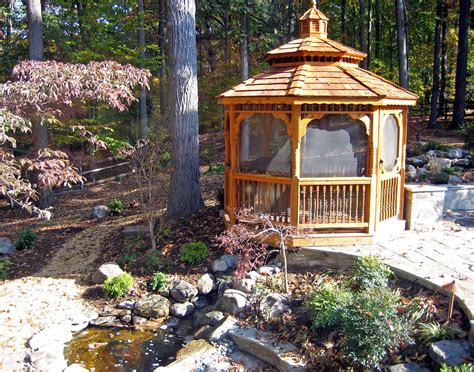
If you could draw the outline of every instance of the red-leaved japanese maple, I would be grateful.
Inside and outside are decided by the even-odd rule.
[[[111,61],[99,62],[91,62],[87,64],[73,64],[50,61],[23,61],[13,69],[11,80],[0,85],[0,195],[7,197],[12,205],[19,205],[40,216],[49,218],[51,213],[34,207],[33,202],[37,196],[36,190],[28,180],[22,177],[24,171],[38,173],[38,187],[66,185],[84,181],[75,168],[71,166],[65,153],[48,149],[42,149],[31,158],[15,158],[12,150],[16,147],[15,132],[30,132],[32,121],[43,125],[59,122],[77,109],[91,102],[101,102],[114,109],[123,111],[135,100],[134,89],[138,87],[148,88],[148,81],[151,75],[149,71]],[[97,147],[105,145],[82,127],[73,128],[79,131]]]

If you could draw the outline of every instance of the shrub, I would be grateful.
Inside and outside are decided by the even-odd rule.
[[[103,285],[103,288],[107,295],[116,298],[122,297],[123,295],[127,293],[134,283],[133,277],[129,273],[126,272],[114,277],[106,279]]]
[[[181,253],[180,257],[181,261],[182,261],[190,265],[195,265],[203,261],[207,258],[208,252],[208,248],[206,244],[202,242],[191,242],[183,245],[181,249]]]
[[[145,255],[145,268],[148,273],[152,273],[156,271],[161,265],[161,252],[157,250],[153,250]]]
[[[456,327],[450,325],[446,323],[444,324],[434,321],[424,323],[419,323],[417,327],[418,335],[422,343],[426,345],[438,341],[448,339],[453,339],[464,336],[464,332],[460,329]]]
[[[449,146],[448,145],[434,142],[429,142],[425,144],[424,144],[422,148],[423,152],[427,152],[431,150],[447,151],[449,148]]]
[[[152,277],[149,282],[149,286],[152,291],[158,291],[162,290],[166,288],[168,281],[168,275],[162,272],[156,272]]]
[[[10,259],[7,257],[2,257],[4,258],[0,258],[0,280],[5,280],[7,277],[7,270],[9,266],[11,263]]]
[[[122,267],[126,267],[125,268],[134,263],[137,258],[137,254],[134,252],[130,252],[130,251],[126,253],[118,260],[118,264]]]
[[[110,215],[114,216],[115,215],[121,215],[119,214],[123,213],[124,207],[123,202],[121,199],[115,198],[114,197],[108,206],[108,207],[110,211]]]
[[[385,355],[387,350],[395,347],[403,341],[409,341],[409,326],[398,315],[396,307],[400,301],[400,295],[384,286],[360,292],[355,294],[352,304],[345,309],[342,313],[342,332],[346,338],[346,340],[343,347],[347,356],[358,362],[365,367],[377,367],[380,363]]]
[[[464,363],[458,366],[451,366],[444,363],[442,363],[440,368],[440,372],[472,372],[474,368],[474,365],[469,363],[469,364]]]
[[[309,309],[310,314],[312,321],[313,328],[322,328],[334,326],[340,323],[344,309],[351,303],[352,295],[346,288],[342,288],[332,281],[326,281],[318,288],[312,291],[306,303]]]
[[[388,285],[388,279],[393,272],[375,256],[362,256],[358,257],[352,269],[351,277],[351,281],[355,284],[362,290],[370,289]]]
[[[32,247],[36,241],[38,236],[37,235],[33,230],[29,229],[23,229],[19,234],[15,242],[15,245],[17,249],[23,249]]]

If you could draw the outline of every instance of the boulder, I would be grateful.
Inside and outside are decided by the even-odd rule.
[[[79,313],[75,315],[71,318],[71,326],[70,328],[71,332],[78,332],[84,329],[89,325],[90,321],[96,320],[99,316],[99,315],[96,311],[90,310],[91,311],[86,311]]]
[[[268,266],[263,266],[257,269],[257,272],[261,275],[266,276],[270,276],[278,273],[281,271],[277,266],[273,266],[267,265]]]
[[[200,310],[206,308],[208,305],[208,301],[204,298],[199,298],[193,302],[193,304],[195,308]]]
[[[406,167],[406,171],[405,175],[406,177],[406,181],[411,182],[415,181],[417,176],[417,172],[416,168],[412,165],[407,165]]]
[[[131,310],[129,309],[123,309],[117,308],[109,305],[105,305],[100,312],[100,316],[111,316],[120,317],[131,314]]]
[[[5,237],[0,237],[0,254],[7,255],[12,253],[16,251],[16,247],[15,246],[9,238]]]
[[[174,328],[172,327],[177,327],[180,323],[181,322],[179,318],[173,317],[169,317],[166,324],[169,327]]]
[[[122,231],[123,236],[128,237],[140,237],[144,236],[149,235],[149,229],[147,226],[143,225],[137,225],[133,226],[129,226],[125,227]]]
[[[405,363],[403,364],[399,364],[390,366],[385,369],[390,372],[429,372],[432,370],[426,366],[427,365],[416,363]]]
[[[239,349],[252,355],[270,364],[276,368],[281,372],[300,371],[306,370],[306,367],[298,353],[298,348],[287,342],[276,342],[270,333],[258,330],[254,328],[236,329],[229,331],[229,336]]]
[[[110,210],[109,209],[106,205],[98,205],[93,208],[92,213],[93,218],[98,219],[102,219],[104,218],[110,214]]]
[[[201,339],[208,339],[212,331],[212,327],[208,325],[204,325],[195,330],[193,334],[193,338],[196,340]]]
[[[158,318],[165,317],[169,316],[170,304],[169,300],[162,296],[155,294],[144,298],[139,300],[135,305],[133,312],[137,315],[144,317],[153,318]]]
[[[212,271],[215,272],[223,272],[227,271],[229,267],[225,261],[218,259],[216,260],[214,260],[212,264]]]
[[[209,274],[204,274],[198,281],[197,285],[198,293],[200,294],[204,294],[204,295],[208,294],[214,289],[215,285],[215,283],[213,275]]]
[[[426,152],[426,156],[430,157],[443,158],[448,156],[448,153],[444,151],[438,150],[430,150]]]
[[[190,371],[201,370],[195,368],[202,361],[210,357],[216,353],[216,349],[205,340],[190,340],[190,342],[183,347],[177,354],[176,361],[164,367],[155,368],[155,372],[163,372],[170,371],[168,372],[181,371]]]
[[[113,262],[109,262],[109,263],[102,264],[97,271],[93,274],[92,278],[92,282],[96,284],[101,284],[108,278],[117,276],[123,273],[123,271],[117,263]]]
[[[255,271],[251,271],[246,274],[245,273],[245,278],[248,279],[252,279],[252,280],[256,281],[262,276],[257,272]]]
[[[465,340],[443,340],[431,344],[429,348],[429,353],[431,357],[436,363],[440,364],[445,363],[450,366],[458,366],[467,360],[470,360],[474,355],[472,348],[469,342]]]
[[[219,311],[211,311],[199,317],[197,321],[197,325],[200,326],[206,325],[213,326],[220,322],[225,317],[223,313]]]
[[[46,328],[36,334],[29,340],[28,344],[33,352],[43,348],[51,344],[57,343],[61,345],[72,340],[72,334],[68,327],[60,326],[53,326],[55,327]]]
[[[432,158],[429,162],[427,166],[430,170],[434,168],[438,168],[441,170],[443,170],[451,167],[452,163],[453,162],[449,159],[443,158]]]
[[[470,161],[467,159],[458,159],[453,161],[452,165],[457,167],[466,168],[470,167]]]
[[[133,310],[135,306],[135,302],[131,301],[123,301],[117,304],[117,306],[118,309],[124,309]]]
[[[259,315],[267,321],[271,321],[279,318],[286,312],[290,310],[288,299],[284,296],[280,294],[276,293],[270,293],[263,298],[260,302],[259,307]]]
[[[415,156],[417,157],[411,157],[406,159],[406,164],[409,165],[419,168],[419,167],[423,167],[426,163],[426,161],[424,157],[420,156]]]
[[[230,316],[227,317],[223,319],[214,326],[208,338],[210,342],[217,342],[224,338],[226,338],[231,330],[234,330],[238,328],[238,323],[236,319]]]
[[[428,169],[424,168],[419,168],[417,171],[417,175],[418,179],[422,180],[427,178],[431,176],[431,172]]]
[[[448,184],[459,184],[463,183],[462,179],[454,175],[449,175],[448,182]]]
[[[225,262],[227,264],[228,268],[233,268],[237,266],[238,259],[236,255],[230,254],[225,254],[220,257],[220,260]]]
[[[76,364],[72,364],[65,369],[64,372],[86,372],[90,371],[88,369],[83,367],[82,365],[75,363]]]
[[[465,154],[465,153],[462,149],[456,148],[452,148],[447,150],[447,157],[450,159],[463,158]]]
[[[132,319],[133,325],[134,325],[136,329],[143,330],[152,330],[160,328],[160,327],[164,322],[166,318],[160,318],[152,320],[143,317],[137,316],[133,316]]]
[[[173,304],[170,308],[170,313],[174,316],[179,318],[183,318],[188,316],[191,315],[194,310],[194,306],[193,304],[189,302],[184,302],[186,303],[177,303]]]
[[[240,291],[247,293],[251,293],[255,288],[256,284],[256,280],[249,279],[243,278],[245,279],[239,279],[234,281],[233,284],[233,288]]]
[[[182,303],[187,302],[192,302],[198,293],[198,289],[188,282],[181,280],[172,287],[170,291],[171,297],[175,300]]]
[[[97,326],[106,327],[110,327],[117,326],[119,322],[115,316],[101,316],[96,319],[90,321],[90,325]]]
[[[224,291],[224,292],[220,300],[219,305],[222,310],[229,313],[233,314],[237,314],[241,312],[245,309],[247,302],[247,297],[246,293],[238,290],[232,289],[228,289]]]

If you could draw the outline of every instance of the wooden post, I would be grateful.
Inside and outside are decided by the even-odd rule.
[[[299,183],[300,175],[300,129],[301,105],[293,105],[292,109],[291,124],[290,128],[292,141],[292,181],[291,185],[290,208],[290,224],[297,227],[299,223],[299,207],[300,187]]]
[[[229,114],[230,148],[230,161],[229,184],[227,190],[229,193],[228,199],[229,207],[229,213],[231,224],[235,224],[235,219],[234,210],[236,207],[235,199],[236,197],[235,184],[234,173],[237,169],[237,157],[238,135],[238,130],[237,125],[239,124],[235,122],[235,118],[234,105],[230,105]]]
[[[407,141],[408,119],[408,108],[404,108],[403,110],[401,124],[401,146],[402,144],[401,153],[401,163],[400,178],[401,176],[399,195],[400,195],[399,214],[399,219],[403,221],[404,215],[404,196],[405,174],[405,170],[406,148]]]
[[[370,231],[375,231],[380,220],[380,209],[381,205],[380,201],[381,193],[381,171],[379,166],[380,162],[381,140],[382,127],[383,123],[382,122],[384,117],[383,112],[380,107],[376,114],[376,120],[374,120],[373,132],[372,136],[374,145],[374,173],[372,182],[375,187],[375,192],[371,191],[371,195],[375,198],[373,201],[373,206],[375,214],[371,224]]]
[[[380,110],[377,110],[371,115],[372,119],[370,127],[369,146],[370,150],[369,168],[369,176],[371,177],[370,188],[370,194],[368,200],[368,213],[369,215],[367,233],[370,234],[374,234],[377,217],[377,200],[378,182],[378,161],[379,136]]]

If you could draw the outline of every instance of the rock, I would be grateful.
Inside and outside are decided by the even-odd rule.
[[[448,149],[447,153],[447,157],[450,159],[463,158],[465,153],[464,152],[462,149],[458,149],[450,148],[452,149]]]
[[[117,306],[118,309],[124,309],[133,310],[135,306],[135,302],[131,301],[123,301],[117,304]]]
[[[113,262],[109,262],[109,263],[102,264],[97,271],[93,274],[92,278],[92,282],[96,284],[101,284],[108,278],[117,276],[123,273],[123,271],[117,263]]]
[[[458,159],[453,161],[452,165],[458,167],[467,168],[471,166],[470,163],[471,162],[467,159]]]
[[[444,151],[438,150],[430,150],[426,152],[426,156],[430,157],[443,158],[448,156],[448,153]]]
[[[211,311],[199,317],[197,321],[197,325],[201,326],[206,325],[214,326],[215,325],[221,321],[225,317],[223,313],[219,311]]]
[[[209,336],[209,341],[214,343],[228,336],[228,333],[232,330],[236,329],[238,327],[238,323],[236,319],[230,316],[229,316],[223,319],[222,320],[214,326],[212,331]]]
[[[463,183],[462,179],[454,175],[449,175],[448,182],[450,184],[459,184]]]
[[[177,301],[182,303],[187,302],[192,302],[197,295],[198,291],[196,287],[194,287],[191,283],[181,280],[171,288],[170,293],[172,298]]]
[[[411,157],[406,159],[406,164],[409,165],[419,168],[419,167],[423,167],[426,163],[426,161],[424,157],[420,156],[415,156],[417,157]]]
[[[256,281],[251,279],[247,279],[243,278],[245,279],[239,279],[233,282],[233,288],[240,291],[247,293],[251,293],[254,289],[256,285]]]
[[[170,371],[168,372],[181,371],[196,371],[202,369],[196,369],[196,366],[200,364],[201,361],[206,359],[215,353],[216,353],[216,349],[205,340],[190,340],[190,342],[181,349],[177,354],[176,361],[164,367],[155,368],[155,372],[163,372]]]
[[[252,271],[248,272],[245,276],[246,279],[251,279],[255,281],[257,281],[261,276],[258,272],[254,271]]]
[[[65,372],[86,372],[90,371],[88,369],[83,367],[82,365],[78,364],[71,364],[71,365],[67,367],[64,371]]]
[[[181,322],[179,318],[173,317],[169,317],[171,318],[168,318],[166,325],[169,327],[173,328],[178,326],[180,323]]]
[[[406,168],[405,177],[406,175],[406,181],[411,182],[415,181],[417,176],[417,171],[415,167],[411,165],[407,165]]]
[[[164,288],[166,289],[159,290],[158,293],[159,294],[164,297],[170,298],[171,297],[170,293],[170,289],[168,288]]]
[[[127,309],[123,309],[112,307],[114,306],[107,305],[101,310],[100,315],[101,316],[111,316],[120,317],[131,314],[131,310]]]
[[[169,316],[170,304],[169,300],[162,296],[155,294],[139,300],[135,305],[133,312],[137,315],[144,317],[153,318],[158,318],[165,317]]]
[[[96,320],[99,316],[99,315],[96,311],[90,310],[91,311],[86,311],[78,314],[71,318],[71,326],[70,328],[71,332],[78,332],[84,329],[89,325],[90,321]]]
[[[125,227],[122,231],[122,234],[126,237],[140,237],[144,236],[149,235],[149,229],[147,226],[143,225],[137,225],[133,226],[129,226]]]
[[[130,315],[125,315],[121,317],[121,319],[122,323],[127,324],[131,323],[132,321],[132,316]]]
[[[208,305],[208,301],[204,298],[198,298],[193,304],[195,308],[200,310],[206,308]]]
[[[431,172],[428,169],[424,168],[419,168],[417,171],[417,176],[419,180],[423,180],[430,177],[431,176]]]
[[[109,215],[110,211],[108,207],[105,205],[98,205],[93,208],[92,213],[93,218],[100,219],[102,219]]]
[[[268,321],[275,320],[276,318],[280,318],[284,313],[290,310],[290,306],[286,297],[280,294],[276,293],[270,293],[263,298],[260,302],[259,307],[259,316]]]
[[[90,324],[95,326],[110,327],[116,326],[118,322],[115,316],[101,316],[94,320],[90,321]]]
[[[244,310],[246,306],[247,301],[247,297],[246,293],[238,290],[232,289],[228,289],[224,291],[224,292],[219,302],[220,308],[225,312],[233,314],[237,314]]]
[[[236,255],[230,254],[225,254],[220,257],[220,260],[225,262],[227,264],[228,268],[233,268],[237,266],[238,259]]]
[[[72,338],[72,334],[68,327],[60,326],[53,326],[55,327],[46,328],[36,334],[29,340],[28,344],[32,351],[36,351],[54,343],[63,344],[70,341]]]
[[[434,168],[438,168],[441,170],[443,170],[451,167],[452,163],[453,162],[449,159],[441,158],[432,158],[429,162],[427,166],[427,168],[431,170]]]
[[[204,274],[198,281],[197,285],[198,293],[200,294],[204,294],[204,295],[208,294],[214,289],[215,285],[214,279],[213,275],[209,274]]]
[[[440,364],[445,363],[451,366],[458,366],[466,360],[468,360],[474,356],[473,351],[468,341],[462,340],[443,340],[431,344],[429,348],[429,353],[431,357],[436,363]]]
[[[164,322],[166,318],[160,318],[152,320],[143,317],[137,316],[133,316],[132,319],[133,325],[134,325],[136,329],[143,330],[152,330],[160,328],[160,327]]]
[[[278,267],[274,266],[269,266],[263,266],[257,269],[257,272],[261,275],[266,276],[270,276],[278,273],[281,271]]]
[[[229,336],[239,349],[252,355],[272,365],[280,371],[288,372],[291,371],[302,371],[306,370],[305,364],[301,361],[301,357],[298,353],[298,348],[288,342],[276,342],[270,333],[261,331],[254,328],[240,329],[229,331]]]
[[[215,272],[224,272],[228,270],[228,266],[226,262],[222,260],[218,259],[216,260],[214,260],[212,264],[212,271]]]
[[[212,331],[212,327],[208,325],[204,325],[200,327],[193,333],[193,338],[197,340],[198,339],[208,339]]]
[[[0,254],[7,255],[12,253],[16,251],[16,247],[15,246],[9,238],[5,237],[0,237]]]
[[[191,315],[194,310],[194,306],[193,304],[189,302],[184,302],[186,303],[177,303],[173,304],[170,308],[170,313],[174,316],[181,318],[187,317],[187,316]]]
[[[404,364],[400,364],[394,365],[387,367],[387,371],[392,372],[429,372],[432,370],[423,364],[413,363],[406,363]]]
[[[60,372],[64,371],[67,367],[67,363],[64,357],[64,344],[58,343],[54,343],[49,345],[44,349],[33,353],[30,357],[30,361],[32,366],[32,370],[37,371]]]

